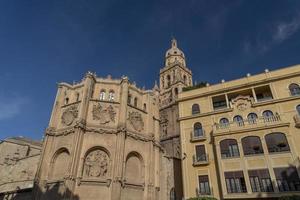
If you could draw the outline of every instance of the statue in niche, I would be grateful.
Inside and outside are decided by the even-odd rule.
[[[133,127],[135,130],[140,131],[144,129],[144,124],[141,113],[134,111],[133,112],[129,112],[129,116],[128,119],[130,123]]]
[[[160,123],[162,128],[162,132],[163,136],[167,136],[168,132],[167,134],[168,122],[168,117],[167,112],[162,112],[160,118],[161,122]]]
[[[112,105],[109,105],[107,108],[103,109],[99,102],[98,104],[93,106],[92,115],[93,113],[93,119],[95,120],[99,120],[100,122],[100,124],[106,124],[112,121],[113,122],[115,122],[115,117],[116,113]]]
[[[72,106],[68,108],[63,112],[61,119],[63,124],[68,126],[72,124],[77,117],[78,115],[78,111],[76,106]]]
[[[109,159],[107,153],[101,150],[95,150],[91,152],[90,152],[85,159],[84,166],[84,176],[88,177],[92,177],[97,178],[97,177],[102,178],[106,177],[106,176],[108,172],[108,167]]]

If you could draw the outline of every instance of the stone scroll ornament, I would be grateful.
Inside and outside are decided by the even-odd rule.
[[[76,106],[72,106],[68,108],[63,112],[61,119],[62,119],[62,122],[63,124],[68,126],[72,124],[77,117],[78,115],[78,110]]]
[[[109,158],[106,152],[103,151],[99,149],[97,150],[95,150],[89,153],[86,158],[84,164],[84,175],[85,177],[96,178],[104,178],[107,176],[109,163]]]
[[[133,112],[129,112],[129,116],[128,119],[130,123],[136,131],[142,131],[144,128],[144,124],[141,113],[134,111]]]
[[[115,122],[115,118],[116,112],[114,110],[113,106],[109,105],[108,107],[104,109],[103,106],[99,105],[101,104],[99,102],[98,104],[93,106],[92,115],[93,113],[93,119],[95,120],[99,120],[100,122],[100,124],[106,124],[110,122]]]

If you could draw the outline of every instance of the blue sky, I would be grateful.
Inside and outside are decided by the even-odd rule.
[[[294,0],[202,0],[161,0],[157,1],[135,0],[122,1],[112,0],[42,0],[1,0],[0,5],[0,85],[0,139],[20,135],[37,139],[41,138],[48,123],[56,92],[56,83],[64,81],[68,82],[79,81],[87,71],[94,71],[100,76],[106,76],[110,74],[114,77],[126,75],[140,86],[152,87],[154,82],[158,77],[159,70],[163,65],[165,51],[169,48],[172,35],[177,39],[179,47],[185,52],[188,66],[193,72],[194,80],[199,81],[218,82],[222,79],[229,80],[244,76],[248,73],[254,74],[262,72],[267,68],[271,70],[295,64],[300,63],[300,1]]]

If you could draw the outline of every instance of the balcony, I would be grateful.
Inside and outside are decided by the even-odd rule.
[[[294,117],[295,125],[296,128],[300,128],[300,115],[298,114],[297,113]]]
[[[196,188],[196,193],[197,197],[209,197],[213,196],[213,192],[212,187],[211,189],[208,185],[208,187],[198,188]]]
[[[274,114],[276,115],[265,117],[260,117],[256,119],[247,120],[239,121],[238,122],[234,121],[227,123],[222,124],[218,123],[216,123],[213,127],[214,133],[217,134],[227,132],[231,132],[240,131],[248,129],[252,129],[261,128],[269,126],[280,125],[280,124],[289,123],[285,120],[284,120],[283,116],[282,116],[278,114]],[[298,125],[300,122],[300,117],[298,117]]]
[[[209,159],[208,154],[203,154],[201,155],[194,155],[193,158],[193,166],[197,166],[210,164],[209,163]]]
[[[192,131],[190,137],[191,137],[190,140],[192,142],[194,142],[206,140],[206,135],[203,129],[201,132],[198,132]]]

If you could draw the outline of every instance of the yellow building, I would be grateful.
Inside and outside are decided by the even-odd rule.
[[[300,65],[290,67],[272,71],[267,70],[263,73],[251,76],[250,74],[243,78],[213,85],[209,85],[199,88],[194,87],[187,91],[180,93],[178,101],[179,107],[179,115],[182,155],[182,165],[184,192],[185,198],[200,196],[212,196],[219,199],[257,199],[274,198],[285,195],[300,194],[300,182],[299,178],[300,170],[299,162],[300,148],[300,86]]]

